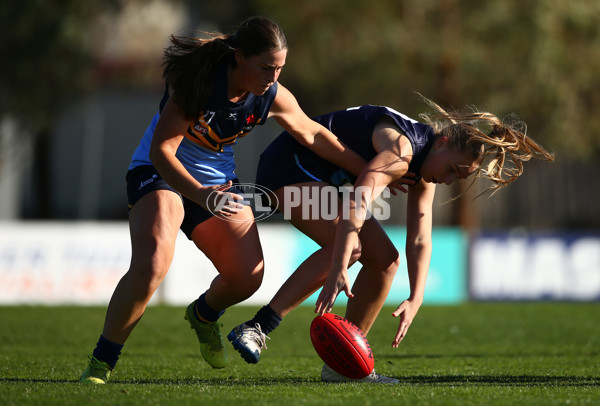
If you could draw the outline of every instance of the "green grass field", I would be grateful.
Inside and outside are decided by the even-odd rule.
[[[376,358],[376,371],[400,379],[401,385],[323,384],[319,376],[322,364],[311,345],[308,330],[313,315],[311,307],[302,307],[294,311],[272,335],[262,359],[258,365],[247,365],[236,352],[230,351],[231,365],[223,370],[214,370],[201,360],[195,336],[183,319],[184,307],[151,307],[129,340],[110,383],[100,387],[79,384],[77,380],[100,333],[105,309],[84,307],[0,307],[0,405],[268,405],[507,405],[600,404],[600,303],[481,303],[456,306],[424,306],[399,349],[390,348],[398,321],[391,316],[392,308],[385,308],[368,336]],[[223,316],[224,333],[256,312],[257,307],[234,307]]]

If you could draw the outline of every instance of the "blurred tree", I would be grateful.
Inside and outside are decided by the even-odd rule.
[[[291,51],[280,81],[292,89],[307,113],[314,114],[365,103],[389,105],[415,118],[426,108],[412,91],[417,91],[445,106],[460,108],[468,103],[501,115],[516,112],[529,124],[529,134],[558,153],[559,160],[594,160],[600,157],[600,122],[595,113],[600,106],[600,23],[600,3],[596,0],[493,0],[484,2],[477,0],[308,0],[297,2],[274,0],[184,0],[194,27],[211,27],[203,23],[214,23],[216,29],[230,33],[241,20],[252,15],[264,15],[274,19],[284,28]],[[0,38],[3,60],[0,66],[0,121],[8,115],[19,120],[20,126],[35,134],[37,148],[31,200],[37,205],[29,217],[45,217],[48,212],[46,196],[52,188],[48,158],[48,142],[55,119],[69,103],[76,103],[82,93],[108,83],[98,75],[114,67],[98,64],[92,27],[100,16],[107,10],[120,11],[126,3],[150,3],[143,0],[106,0],[99,2],[72,0],[5,0],[0,8],[0,20],[4,34]],[[141,75],[136,65],[127,79],[109,82],[115,86],[131,86],[130,79],[151,76],[162,86],[157,70]],[[103,35],[118,38],[113,31]]]
[[[529,125],[529,131],[536,139],[550,144],[565,159],[591,160],[600,157],[600,121],[595,113],[600,106],[600,24],[598,18],[600,14],[600,2],[593,0],[545,0],[529,1],[508,0],[488,2],[469,1],[470,10],[463,22],[470,35],[466,36],[464,46],[470,50],[463,55],[465,69],[464,77],[475,79],[464,81],[464,94],[479,94],[484,106],[505,112],[516,111]]]
[[[49,210],[47,203],[51,184],[48,155],[49,138],[54,121],[67,103],[74,101],[76,96],[92,88],[89,74],[93,61],[91,47],[87,46],[90,24],[101,8],[118,7],[117,1],[91,2],[75,0],[33,0],[29,1],[7,0],[0,6],[0,19],[4,32],[0,39],[3,61],[0,65],[0,110],[3,114],[16,119],[20,126],[35,135],[34,185],[32,187],[36,204],[34,217],[47,217]]]
[[[280,80],[292,89],[307,112],[315,114],[352,105],[368,103],[389,105],[416,117],[425,107],[411,91],[417,91],[445,106],[460,108],[466,103],[504,115],[514,111],[529,124],[529,133],[542,143],[571,159],[591,159],[600,157],[600,121],[595,114],[600,105],[600,23],[600,3],[596,0],[500,0],[496,1],[458,0],[449,3],[432,0],[411,1],[331,0],[284,2],[277,0],[252,0],[254,13],[267,15],[277,21],[285,30],[290,48],[287,65]]]

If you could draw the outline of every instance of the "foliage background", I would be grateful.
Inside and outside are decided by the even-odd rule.
[[[131,14],[141,19],[131,8],[161,3],[166,11],[180,6],[186,16],[178,34],[207,28],[231,33],[240,21],[252,15],[266,15],[283,26],[291,50],[280,81],[294,92],[306,112],[311,115],[366,103],[387,105],[416,118],[426,107],[413,92],[417,91],[444,106],[461,108],[469,104],[502,116],[515,112],[528,124],[528,134],[557,155],[557,164],[547,166],[534,179],[519,181],[531,189],[531,183],[553,184],[563,195],[534,195],[536,201],[557,201],[577,197],[579,202],[567,201],[562,205],[572,210],[557,224],[567,226],[586,224],[595,197],[592,193],[600,184],[593,176],[600,156],[600,119],[596,113],[600,104],[600,3],[595,0],[420,0],[312,0],[297,2],[274,0],[174,0],[81,2],[76,0],[21,1],[7,0],[0,9],[0,21],[4,34],[0,38],[4,59],[0,67],[0,119],[16,119],[24,134],[33,133],[34,148],[32,186],[24,198],[36,203],[25,217],[49,218],[55,214],[45,198],[53,193],[50,151],[59,117],[91,94],[112,89],[136,91],[143,89],[161,89],[160,58],[166,39],[149,38],[115,61],[104,53],[113,41],[135,44],[130,33],[107,30],[107,22]],[[457,215],[453,223],[465,225]],[[599,227],[600,217],[590,223]],[[588,201],[585,208],[573,206]],[[130,29],[143,24],[131,22]]]
[[[290,43],[290,54],[284,80],[290,81],[298,96],[317,112],[373,101],[373,103],[389,105],[416,115],[424,108],[410,92],[416,90],[442,104],[459,107],[469,104],[501,114],[516,112],[528,122],[530,135],[564,155],[576,159],[592,159],[600,156],[600,120],[594,117],[600,101],[600,3],[592,0],[541,0],[471,1],[467,0],[381,1],[325,1],[291,4],[275,0],[254,1],[259,11],[266,12],[284,26]]]

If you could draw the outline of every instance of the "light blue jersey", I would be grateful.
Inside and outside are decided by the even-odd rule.
[[[186,134],[176,152],[176,156],[192,176],[202,184],[207,186],[222,184],[230,180],[236,179],[234,155],[232,145],[236,143],[238,138],[244,136],[253,129],[255,125],[261,125],[265,123],[271,106],[277,93],[277,83],[271,86],[263,95],[259,96],[250,93],[245,100],[239,103],[233,103],[228,100],[227,93],[227,65],[219,67],[215,81],[215,87],[207,104],[206,110],[201,113],[198,120],[191,122]],[[142,165],[152,165],[149,154],[152,138],[162,110],[169,97],[168,92],[165,92],[158,111],[154,116],[134,154],[129,166],[129,170]]]

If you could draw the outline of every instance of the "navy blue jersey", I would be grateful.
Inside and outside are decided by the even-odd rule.
[[[372,133],[378,121],[385,115],[392,118],[401,131],[409,140],[413,149],[413,157],[409,166],[409,171],[415,173],[420,180],[420,168],[433,143],[434,133],[432,127],[412,119],[390,108],[384,106],[364,105],[330,113],[312,118],[331,131],[345,144],[368,161],[374,158],[377,154],[372,143]],[[285,162],[298,166],[304,173],[314,180],[326,181],[334,184],[339,183],[331,179],[340,169],[333,164],[325,160],[298,142],[287,132],[283,132],[267,147],[261,156],[263,163],[258,172],[257,184],[264,179],[266,187],[273,188],[300,181],[299,177],[295,179],[282,179],[284,173],[274,165],[285,165]],[[353,183],[357,178],[346,173],[347,181]],[[280,170],[279,176],[275,173]]]

